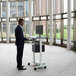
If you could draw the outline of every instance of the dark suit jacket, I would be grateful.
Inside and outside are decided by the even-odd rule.
[[[24,45],[24,41],[27,41],[28,39],[24,37],[22,28],[18,25],[15,30],[15,34],[16,40],[15,44],[18,46],[18,45],[22,46],[20,45]]]

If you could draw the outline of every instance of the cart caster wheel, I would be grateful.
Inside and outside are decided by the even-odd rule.
[[[34,70],[37,70],[37,68],[34,68]]]
[[[46,69],[48,67],[45,66],[44,68]]]
[[[27,64],[30,65],[30,63]]]

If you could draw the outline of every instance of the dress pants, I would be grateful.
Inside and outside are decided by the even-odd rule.
[[[23,54],[24,45],[18,45],[17,48],[17,67],[20,68],[21,68],[22,64],[22,60]]]

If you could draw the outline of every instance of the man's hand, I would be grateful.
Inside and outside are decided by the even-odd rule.
[[[29,41],[32,41],[34,39],[30,38],[29,37]]]

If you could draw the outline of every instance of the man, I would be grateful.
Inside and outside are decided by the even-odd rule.
[[[24,20],[23,19],[19,19],[18,24],[15,30],[15,31],[16,42],[15,43],[17,47],[17,66],[18,70],[24,70],[28,69],[23,66],[22,65],[22,61],[23,53],[24,45],[24,41],[28,41],[28,39],[24,37],[22,27],[24,23]]]

